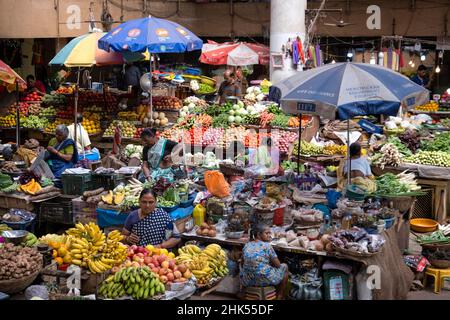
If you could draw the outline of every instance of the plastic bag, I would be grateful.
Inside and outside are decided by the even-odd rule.
[[[224,176],[221,172],[217,171],[208,171],[204,173],[205,180],[205,184],[209,192],[213,195],[220,198],[228,197],[230,194],[230,187]]]

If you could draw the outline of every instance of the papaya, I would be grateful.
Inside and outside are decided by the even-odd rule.
[[[102,201],[110,205],[114,204],[113,203],[114,197],[114,195],[112,191],[109,191],[109,194],[104,196],[102,196]]]
[[[123,201],[125,196],[124,193],[116,193],[116,194],[114,198],[114,204],[116,205],[120,205]]]

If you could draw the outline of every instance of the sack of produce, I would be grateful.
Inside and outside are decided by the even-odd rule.
[[[217,197],[222,198],[226,197],[230,195],[230,187],[224,176],[221,172],[215,170],[213,171],[209,171],[205,172],[204,176],[205,178],[205,184],[207,188],[208,191],[213,195]]]

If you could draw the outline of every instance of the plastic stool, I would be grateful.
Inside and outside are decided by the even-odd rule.
[[[426,284],[428,275],[434,277],[434,293],[439,294],[443,285],[443,282],[445,278],[450,278],[450,268],[446,269],[440,269],[428,267],[426,270],[424,279],[423,284],[425,288]]]

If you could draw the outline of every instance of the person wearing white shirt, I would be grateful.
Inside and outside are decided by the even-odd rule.
[[[90,151],[91,143],[89,136],[87,132],[82,125],[83,118],[82,114],[77,114],[77,138],[75,142],[76,142],[78,151],[79,154],[83,154],[85,152]],[[75,134],[74,128],[75,130],[75,124],[70,124],[72,125],[68,126],[69,132],[69,138],[75,140]]]

